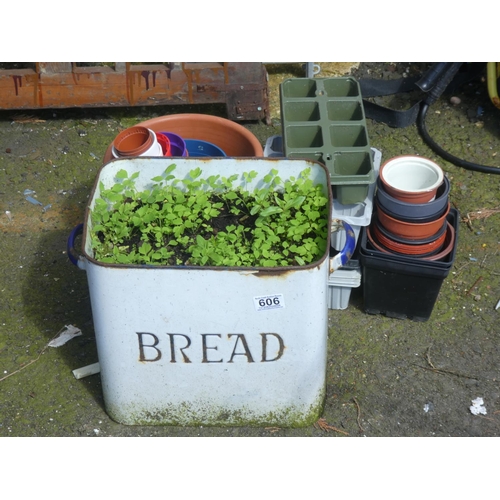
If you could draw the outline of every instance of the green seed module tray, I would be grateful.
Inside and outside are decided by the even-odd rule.
[[[312,159],[324,164],[329,170],[332,184],[336,198],[343,204],[349,204],[361,202],[367,197],[369,185],[376,181],[360,88],[357,80],[351,77],[338,78],[293,78],[285,80],[280,86],[280,98],[284,153],[286,157]]]

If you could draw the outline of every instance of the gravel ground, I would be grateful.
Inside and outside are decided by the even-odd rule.
[[[401,154],[417,154],[437,160],[451,181],[451,203],[460,212],[459,237],[454,265],[444,280],[429,321],[418,322],[365,313],[363,287],[352,290],[348,309],[329,311],[327,390],[322,421],[304,428],[125,426],[112,421],[105,411],[99,375],[76,380],[70,371],[98,361],[86,275],[68,262],[65,244],[70,231],[83,219],[86,202],[107,146],[120,130],[150,118],[176,112],[179,108],[142,108],[0,113],[0,370],[0,436],[95,437],[112,436],[359,437],[500,436],[499,313],[495,308],[500,298],[500,215],[499,176],[465,170],[437,157],[421,139],[415,125],[400,130],[367,120],[371,145],[382,152],[383,160]],[[431,107],[427,122],[431,135],[454,155],[487,165],[497,166],[500,149],[499,111],[490,103],[484,81],[477,80],[455,91],[453,105],[445,94]],[[367,76],[388,79],[421,71],[426,66],[409,63],[349,63],[349,67],[336,70],[322,62],[318,77],[350,73],[359,78]],[[64,325],[77,325],[84,333],[58,349],[45,346]],[[274,110],[271,125],[260,123],[244,124],[264,143],[268,136],[281,133],[279,116]],[[291,73],[273,65],[270,92],[276,92],[276,85]],[[379,99],[379,103],[405,108],[413,96]],[[26,202],[23,192],[28,188],[36,192],[36,197],[47,209]],[[483,399],[485,412],[476,414],[470,408],[478,397]],[[183,111],[212,112],[209,106],[193,109],[186,106]],[[301,76],[301,66],[292,65],[292,75]]]

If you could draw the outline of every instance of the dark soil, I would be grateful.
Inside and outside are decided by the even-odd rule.
[[[254,239],[254,231],[259,214],[251,215],[245,206],[253,206],[255,198],[250,194],[246,195],[244,202],[245,208],[239,201],[235,202],[217,194],[212,194],[209,198],[210,205],[223,204],[218,210],[218,215],[205,220],[198,226],[192,229],[186,227],[182,235],[194,242],[199,235],[207,241],[218,233],[226,231],[228,226],[243,227],[243,238],[249,246]],[[162,265],[175,266],[180,262],[184,265],[189,265],[192,254],[186,250],[189,245],[170,245],[171,241],[176,239],[174,235],[165,235],[163,245],[173,252],[172,256],[167,259]],[[135,229],[130,237],[126,237],[120,240],[120,245],[125,249],[124,254],[129,254],[139,249],[144,244],[143,234],[140,229]],[[106,235],[99,230],[96,235],[102,244],[106,240]],[[283,251],[283,247],[275,244],[270,250],[280,253]],[[146,204],[138,200],[135,204],[134,213]],[[315,233],[304,233],[304,238],[315,238]],[[115,205],[110,214],[119,213],[119,207]],[[122,202],[128,206],[133,201],[130,197]],[[292,219],[297,210],[291,207],[290,212]],[[154,235],[148,241],[151,245],[155,245]],[[160,212],[164,206],[162,202],[157,202]],[[283,199],[283,195],[278,194],[278,198]],[[198,217],[204,218],[201,212]]]

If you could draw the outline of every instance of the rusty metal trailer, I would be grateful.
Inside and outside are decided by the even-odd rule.
[[[92,65],[85,63],[59,62],[37,62],[33,63],[21,63],[10,69],[0,69],[0,110],[35,110],[39,109],[109,107],[221,103],[226,104],[227,118],[238,121],[270,120],[268,100],[268,78],[264,63],[203,62],[159,63],[96,63]]]

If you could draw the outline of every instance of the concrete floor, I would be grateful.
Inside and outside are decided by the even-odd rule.
[[[402,130],[367,121],[371,145],[381,151],[383,160],[402,154],[417,154],[437,160],[452,183],[450,202],[460,212],[459,238],[454,265],[442,286],[430,319],[423,323],[366,314],[363,307],[363,286],[352,290],[348,309],[329,311],[327,386],[323,420],[314,425],[295,429],[272,427],[215,427],[127,426],[114,422],[106,413],[99,374],[76,380],[71,371],[98,361],[86,275],[69,262],[65,246],[70,231],[83,220],[87,200],[106,149],[120,130],[152,117],[179,112],[179,108],[140,108],[33,112],[29,113],[4,112],[0,114],[0,392],[0,436],[322,436],[326,437],[367,436],[500,436],[499,313],[495,307],[500,299],[500,176],[469,171],[438,158],[423,141],[414,125]],[[432,135],[454,155],[488,165],[497,165],[500,152],[499,110],[490,103],[484,83],[478,82],[456,91],[460,104],[452,105],[445,95],[430,110],[427,123]],[[264,144],[269,136],[281,133],[279,118],[275,112],[270,126],[257,122],[245,124]],[[46,345],[65,325],[75,325],[84,333],[58,349]],[[482,397],[488,414],[473,415],[470,409],[473,400]],[[31,189],[42,205],[27,203],[24,190]],[[201,107],[195,110],[185,107],[181,111],[223,113],[219,108]],[[383,65],[383,78],[395,74],[390,65]],[[288,75],[278,71],[271,76],[278,83]]]

